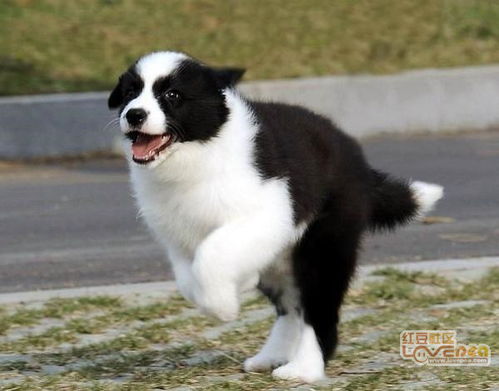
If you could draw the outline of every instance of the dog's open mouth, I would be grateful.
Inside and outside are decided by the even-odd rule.
[[[166,133],[159,135],[153,135],[144,133],[137,131],[133,131],[126,134],[126,135],[132,142],[132,152],[134,161],[139,164],[147,164],[157,159],[162,151],[163,151],[174,141],[172,134]]]

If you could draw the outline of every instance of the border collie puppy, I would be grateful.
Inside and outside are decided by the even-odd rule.
[[[272,369],[274,377],[312,382],[324,377],[325,362],[333,353],[337,344],[339,309],[355,267],[360,242],[364,232],[389,229],[423,215],[442,197],[443,189],[437,185],[395,179],[369,166],[358,143],[325,118],[301,107],[284,104],[252,101],[240,95],[234,87],[244,71],[237,69],[216,69],[178,52],[155,52],[141,58],[124,73],[109,97],[108,104],[111,109],[119,109],[120,128],[131,144],[128,153],[132,185],[140,212],[156,238],[168,254],[180,292],[204,312],[224,320],[237,318],[241,291],[257,287],[270,299],[276,308],[277,319],[262,350],[243,364],[246,371],[262,371]]]

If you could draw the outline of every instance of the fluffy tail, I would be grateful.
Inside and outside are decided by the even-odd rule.
[[[427,213],[433,209],[439,199],[443,198],[443,186],[417,181],[411,183],[398,179],[393,178],[386,174],[376,170],[372,170],[371,195],[372,205],[371,209],[370,228],[373,230],[390,230],[401,224],[407,223],[412,220],[424,217]]]

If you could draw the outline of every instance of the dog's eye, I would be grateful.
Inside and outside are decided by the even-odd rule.
[[[169,90],[164,94],[165,98],[169,100],[170,101],[175,102],[179,101],[181,97],[178,91],[174,90]]]
[[[129,89],[125,91],[125,98],[130,99],[134,97],[135,93],[136,92],[132,89]]]

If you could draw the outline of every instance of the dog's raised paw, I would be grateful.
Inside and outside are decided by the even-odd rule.
[[[222,321],[227,322],[233,321],[237,319],[238,315],[238,310],[229,310],[222,308],[216,308],[204,306],[199,306],[200,311],[205,315],[214,317]]]
[[[195,302],[204,314],[215,317],[223,321],[232,321],[237,318],[239,311],[239,302],[235,287],[229,287],[231,286],[223,287],[219,286],[215,289],[196,289],[194,294]]]

